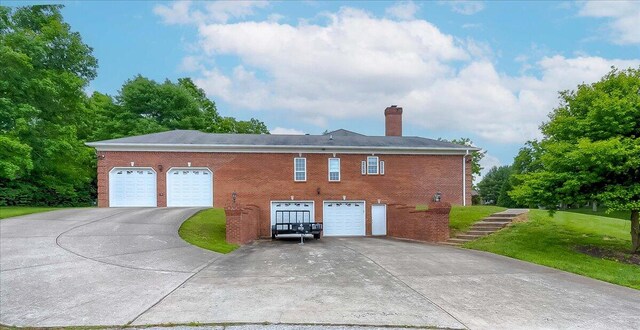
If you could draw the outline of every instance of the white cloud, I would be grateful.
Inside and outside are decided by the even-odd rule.
[[[419,9],[419,6],[412,1],[401,1],[403,2],[398,2],[392,6],[385,9],[385,13],[389,16],[402,20],[410,20],[415,18],[415,15]]]
[[[165,24],[190,24],[225,23],[232,19],[237,18],[241,19],[254,15],[254,8],[263,8],[268,5],[268,1],[257,1],[243,0],[227,1],[223,0],[211,2],[194,4],[190,1],[180,1],[175,1],[168,5],[159,4],[154,7],[153,12],[162,18]]]
[[[191,1],[176,1],[168,5],[158,5],[154,6],[153,11],[154,13],[162,18],[164,23],[172,25],[175,24],[189,24],[194,22],[190,12]]]
[[[306,134],[302,131],[296,129],[279,127],[276,127],[270,131],[271,134],[280,135],[303,135]]]
[[[608,22],[606,26],[609,31],[613,42],[617,44],[640,44],[640,1],[632,0],[630,1],[591,1],[582,3],[578,15],[587,17],[608,18]]]
[[[201,57],[215,59],[217,55],[236,56],[241,64],[227,71],[210,64],[199,70],[194,81],[211,96],[243,109],[277,112],[325,128],[330,119],[382,118],[382,110],[391,103],[404,106],[404,122],[431,130],[456,129],[494,142],[507,143],[520,143],[539,136],[538,126],[558,103],[557,91],[575,88],[579,83],[596,81],[610,70],[611,65],[623,68],[640,65],[640,60],[611,60],[598,57],[581,56],[570,58],[559,56],[545,56],[538,60],[525,60],[531,69],[517,75],[509,75],[499,72],[491,60],[491,47],[469,40],[460,40],[442,32],[432,24],[423,20],[397,21],[375,17],[366,12],[344,7],[339,12],[326,14],[329,20],[327,24],[300,23],[293,25],[272,21],[205,24],[199,26]]]
[[[451,7],[451,10],[457,13],[465,15],[472,15],[478,13],[484,9],[484,4],[482,1],[466,0],[454,0],[450,1],[443,1],[439,3],[445,4]]]

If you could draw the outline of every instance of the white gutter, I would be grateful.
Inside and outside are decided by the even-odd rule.
[[[462,176],[463,180],[462,181],[463,185],[462,189],[463,195],[463,206],[466,206],[466,158],[469,154],[469,150],[467,150],[465,155],[462,158]]]
[[[459,148],[396,147],[374,146],[322,146],[302,145],[298,146],[292,145],[281,146],[275,145],[242,145],[220,144],[160,144],[138,143],[119,143],[121,144],[89,142],[85,145],[94,147],[99,151],[154,151],[177,152],[227,152],[250,153],[272,153],[295,152],[320,153],[338,152],[343,153],[354,153],[409,154],[428,154],[457,155],[468,154],[470,150],[481,150],[477,148],[467,148],[463,149]]]

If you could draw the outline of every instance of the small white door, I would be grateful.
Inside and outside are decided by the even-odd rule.
[[[150,168],[113,168],[109,174],[109,207],[157,207],[156,173]]]
[[[365,201],[325,201],[323,207],[323,232],[324,236],[365,236]]]
[[[209,169],[203,168],[172,168],[167,173],[167,207],[213,207],[213,188],[212,173]]]
[[[372,235],[379,235],[383,236],[387,234],[386,208],[386,204],[373,204],[372,207]]]

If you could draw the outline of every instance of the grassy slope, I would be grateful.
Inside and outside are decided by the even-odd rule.
[[[597,212],[593,212],[591,208],[570,209],[564,210],[567,212],[584,214],[589,215],[595,215],[605,217],[621,219],[630,221],[631,213],[630,211],[613,211],[608,214],[606,213],[606,209],[600,207]]]
[[[467,243],[464,247],[487,251],[579,274],[624,286],[640,289],[640,267],[615,261],[593,257],[576,251],[576,246],[593,246],[620,251],[630,251],[630,222],[617,219],[566,212],[557,212],[554,217],[550,217],[546,211],[538,210],[532,210],[529,215],[529,222],[517,223],[499,232],[481,239]]]
[[[450,215],[450,228],[454,233],[460,231],[465,231],[474,223],[494,213],[506,210],[506,208],[495,206],[482,206],[479,205],[475,206],[469,206],[465,207],[461,206],[453,206]]]
[[[36,207],[14,206],[4,206],[0,208],[0,219],[3,219],[18,216],[36,213],[43,212],[51,211],[60,209],[62,208],[50,207]]]
[[[238,248],[238,245],[226,243],[226,226],[224,210],[220,208],[214,208],[199,212],[184,222],[179,229],[179,234],[185,241],[202,248],[222,253],[228,253]]]

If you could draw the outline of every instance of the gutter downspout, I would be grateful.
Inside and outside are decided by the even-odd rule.
[[[467,148],[465,156],[464,154],[462,158],[462,181],[463,185],[462,189],[463,195],[463,206],[466,206],[466,158],[469,154],[469,150]]]

